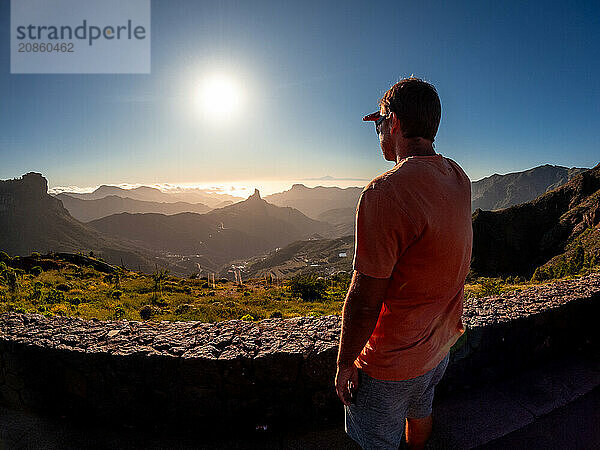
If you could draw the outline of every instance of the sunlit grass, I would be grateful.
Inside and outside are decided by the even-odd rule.
[[[118,281],[114,277],[88,268],[69,265],[66,269],[46,271],[37,276],[25,273],[19,277],[16,289],[12,291],[4,280],[0,278],[0,314],[11,311],[80,317],[87,319],[95,318],[101,320],[117,319],[140,320],[192,320],[211,322],[233,319],[259,320],[271,317],[317,316],[341,313],[348,282],[329,280],[326,291],[320,300],[306,301],[293,295],[288,286],[284,284],[277,286],[267,283],[263,280],[249,280],[242,287],[231,282],[217,281],[214,286],[205,279],[189,279],[167,276],[162,285],[162,293],[156,295],[152,276],[121,270]]]
[[[341,313],[350,280],[348,274],[329,277],[308,276],[273,284],[267,280],[247,280],[242,286],[226,280],[209,283],[206,278],[192,279],[175,277],[166,274],[157,282],[156,274],[150,275],[119,269],[114,274],[107,274],[91,268],[65,263],[59,269],[45,270],[31,270],[29,274],[0,261],[0,314],[10,311],[79,317],[86,319],[113,320],[117,319],[140,320],[194,321],[213,322],[234,319],[252,320],[256,321],[270,317],[319,316]],[[499,295],[503,293],[523,289],[533,285],[555,281],[535,282],[514,276],[505,278],[472,278],[465,286],[465,299]],[[578,275],[571,275],[562,279],[574,278]]]

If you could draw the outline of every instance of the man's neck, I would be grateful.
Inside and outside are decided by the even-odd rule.
[[[432,156],[436,154],[431,141],[420,138],[416,138],[414,139],[406,140],[400,145],[396,149],[396,161],[397,163],[406,158],[412,156]]]

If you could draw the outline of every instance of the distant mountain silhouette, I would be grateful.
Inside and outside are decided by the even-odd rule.
[[[490,211],[476,210],[473,216],[473,229],[474,237],[472,269],[478,275],[496,275],[517,274],[530,276],[537,267],[568,250],[568,244],[586,233],[586,238],[582,244],[600,241],[597,237],[600,220],[600,164],[592,169],[582,172],[560,187],[528,202],[498,211]],[[587,249],[596,252],[598,249]]]
[[[47,181],[40,173],[30,172],[17,179],[0,181],[0,250],[5,251],[11,255],[28,255],[34,251],[44,253],[51,252],[93,252],[113,264],[123,263],[127,266],[151,270],[154,265],[154,254],[145,251],[123,241],[118,241],[106,236],[74,219],[58,200],[47,193]]]
[[[324,211],[318,215],[318,219],[336,225],[346,223],[354,220],[356,211],[356,206],[352,207],[349,207],[332,209]]]
[[[540,195],[565,183],[574,176],[588,169],[544,165],[529,170],[502,175],[496,174],[472,183],[472,209],[480,208],[488,210],[504,208],[532,200]],[[320,187],[309,188],[301,184],[296,184],[289,190],[265,197],[269,202],[279,206],[287,206],[294,207],[308,216],[318,220],[329,222],[335,226],[335,231],[331,237],[338,237],[353,233],[356,207],[363,188],[359,187],[352,187],[344,189],[336,187]]]
[[[145,186],[129,189],[121,188],[117,186],[101,185],[94,191],[90,193],[79,193],[65,192],[71,197],[83,200],[95,200],[104,198],[108,196],[117,196],[137,200],[155,202],[163,202],[172,203],[177,202],[202,203],[211,208],[220,207],[242,200],[241,198],[232,196],[227,194],[211,194],[195,190],[191,190],[187,192],[164,192],[156,188]]]
[[[134,241],[159,251],[175,253],[182,255],[198,254],[218,264],[225,264],[236,258],[247,258],[284,245],[299,239],[331,233],[333,227],[329,224],[311,219],[293,208],[282,208],[270,204],[261,198],[259,192],[255,191],[247,200],[214,210],[206,214],[184,213],[169,215],[148,213],[144,214],[132,214],[126,213],[116,214],[89,222],[90,226],[108,235]]]
[[[362,187],[351,187],[343,189],[338,187],[325,187],[321,186],[309,188],[301,184],[294,184],[289,190],[279,193],[270,195],[265,198],[268,202],[278,206],[287,206],[295,208],[311,218],[317,219],[319,215],[329,210],[344,208],[356,208],[359,197],[363,189]]]
[[[355,217],[356,211],[356,206],[350,207],[331,209],[323,212],[317,216],[318,220],[330,223],[335,226],[334,236],[339,237],[354,234]]]
[[[136,213],[145,213],[152,212],[164,214],[174,214],[184,212],[206,213],[211,209],[207,205],[200,203],[174,202],[176,203],[146,201],[112,195],[97,199],[91,200],[85,200],[73,197],[71,194],[62,193],[54,196],[60,200],[71,215],[79,221],[86,222],[104,217],[109,215],[123,212]]]
[[[544,165],[524,171],[501,175],[495,174],[472,183],[472,210],[479,208],[483,210],[498,210],[533,200],[539,196],[560,186],[587,169],[581,168],[568,168],[560,166]]]

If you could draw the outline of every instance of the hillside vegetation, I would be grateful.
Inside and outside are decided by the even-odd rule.
[[[277,281],[271,278],[253,279],[237,284],[225,279],[210,280],[192,275],[187,278],[171,276],[165,269],[159,269],[149,275],[109,265],[99,259],[78,254],[55,254],[41,255],[35,252],[30,256],[12,258],[0,251],[0,314],[10,311],[79,317],[87,319],[112,320],[116,319],[214,322],[235,319],[255,321],[273,317],[316,316],[335,314],[340,316],[351,275],[344,272],[329,276],[321,276],[317,273],[301,274],[285,280]],[[465,298],[492,296],[526,287],[534,283],[517,276],[504,278],[470,278],[465,288]],[[591,269],[582,268],[579,274],[589,273]]]
[[[240,285],[224,279],[216,279],[214,283],[193,274],[188,278],[173,277],[165,269],[158,269],[151,275],[130,271],[103,263],[95,258],[80,256],[80,260],[86,264],[76,264],[59,255],[40,255],[35,253],[30,256],[12,258],[2,252],[0,256],[0,313],[11,311],[39,313],[46,315],[61,315],[82,317],[87,319],[170,320],[194,320],[209,322],[234,319],[257,320],[273,317],[287,317],[313,315],[340,314],[350,278],[346,273],[324,279],[313,273],[278,282],[270,278],[250,280]]]

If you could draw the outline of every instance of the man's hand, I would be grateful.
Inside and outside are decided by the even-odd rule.
[[[353,395],[358,387],[358,371],[353,362],[361,352],[375,328],[382,306],[385,293],[390,279],[378,279],[354,271],[353,276],[343,308],[340,342],[337,361],[337,372],[335,382],[337,394],[345,405],[350,405]],[[349,389],[348,382],[353,383]]]
[[[335,379],[335,383],[337,395],[346,406],[350,406],[351,403],[358,387],[358,372],[357,368],[353,363],[349,366],[337,366],[337,371]]]

